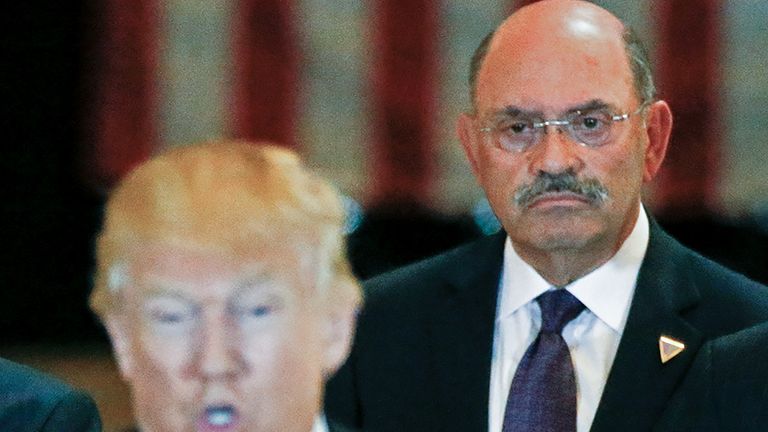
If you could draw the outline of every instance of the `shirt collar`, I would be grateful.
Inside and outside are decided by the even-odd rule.
[[[637,278],[648,245],[649,233],[649,224],[647,216],[641,204],[637,220],[632,231],[616,254],[608,261],[593,271],[565,287],[570,292],[576,297],[596,316],[617,332],[621,334],[625,325]],[[520,308],[553,287],[516,253],[509,237],[506,238],[504,252],[504,264],[502,272],[498,319],[506,318]]]

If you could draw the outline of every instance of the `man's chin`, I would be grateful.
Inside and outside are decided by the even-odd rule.
[[[558,251],[579,250],[586,248],[598,238],[603,230],[602,224],[590,219],[576,218],[571,217],[563,220],[539,219],[530,224],[520,225],[516,232],[521,240],[537,250],[554,252]],[[512,241],[517,240],[511,233]]]
[[[562,252],[583,250],[585,248],[592,242],[593,237],[574,235],[546,235],[540,237],[534,241],[538,250],[556,253],[558,251]]]

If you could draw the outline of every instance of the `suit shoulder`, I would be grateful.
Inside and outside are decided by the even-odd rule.
[[[768,319],[768,287],[707,258],[702,256],[695,252],[691,251],[692,272],[700,288],[706,291],[705,294],[717,296],[727,300],[738,302],[748,310],[755,309],[764,313]]]
[[[97,409],[92,399],[87,395],[54,378],[28,367],[0,358],[0,430],[22,430],[96,432],[102,429]]]
[[[703,315],[712,317],[717,316],[721,317],[720,324],[727,326],[721,330],[729,333],[768,320],[768,287],[730,269],[683,246],[678,244],[683,251],[685,259],[682,264],[687,270],[688,277],[694,282],[702,301],[699,313]],[[734,327],[730,327],[725,323],[732,323]]]
[[[490,258],[496,255],[501,256],[505,234],[501,233],[496,235],[483,237],[440,254],[374,277],[364,282],[363,286],[366,297],[366,302],[372,301],[376,302],[387,298],[407,300],[413,300],[425,295],[429,296],[434,295],[435,289],[452,276],[462,272],[472,272],[477,263],[483,265],[486,257]]]
[[[676,267],[675,272],[682,270],[690,280],[694,281],[704,297],[712,295],[737,300],[755,301],[759,305],[764,304],[768,308],[768,288],[763,285],[712,260],[685,246],[668,234],[656,224],[651,223],[651,237],[646,255],[647,260],[652,255],[650,266],[655,269]]]
[[[64,395],[74,391],[70,386],[59,380],[27,366],[4,359],[0,359],[0,390],[1,394],[22,392],[39,396],[37,397],[56,399]]]
[[[768,321],[761,324],[727,335],[718,338],[711,341],[712,348],[712,352],[727,361],[738,362],[742,362],[746,365],[745,359],[750,362],[757,360],[758,357],[762,362],[751,364],[764,364],[768,359]]]

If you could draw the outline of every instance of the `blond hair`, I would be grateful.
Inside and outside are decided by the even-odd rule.
[[[312,262],[312,266],[302,266],[320,298],[330,306],[359,307],[360,289],[347,261],[342,230],[344,214],[339,195],[328,183],[305,168],[295,153],[272,144],[228,141],[205,143],[177,148],[153,158],[139,166],[120,182],[107,202],[103,225],[97,240],[95,285],[90,300],[91,308],[102,317],[121,306],[120,294],[123,287],[129,283],[125,268],[132,254],[141,253],[142,247],[150,243],[223,250],[236,254],[277,246],[290,248],[296,252],[301,262]]]

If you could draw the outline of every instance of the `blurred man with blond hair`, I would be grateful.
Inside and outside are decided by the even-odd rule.
[[[96,286],[90,303],[108,330],[121,373],[131,387],[137,428],[145,432],[172,431],[208,431],[311,432],[340,430],[326,423],[321,412],[324,380],[346,359],[360,298],[359,288],[346,260],[342,232],[344,215],[338,195],[330,185],[304,168],[294,153],[265,143],[219,142],[176,148],[139,166],[120,183],[108,201],[102,230],[98,238]]]

